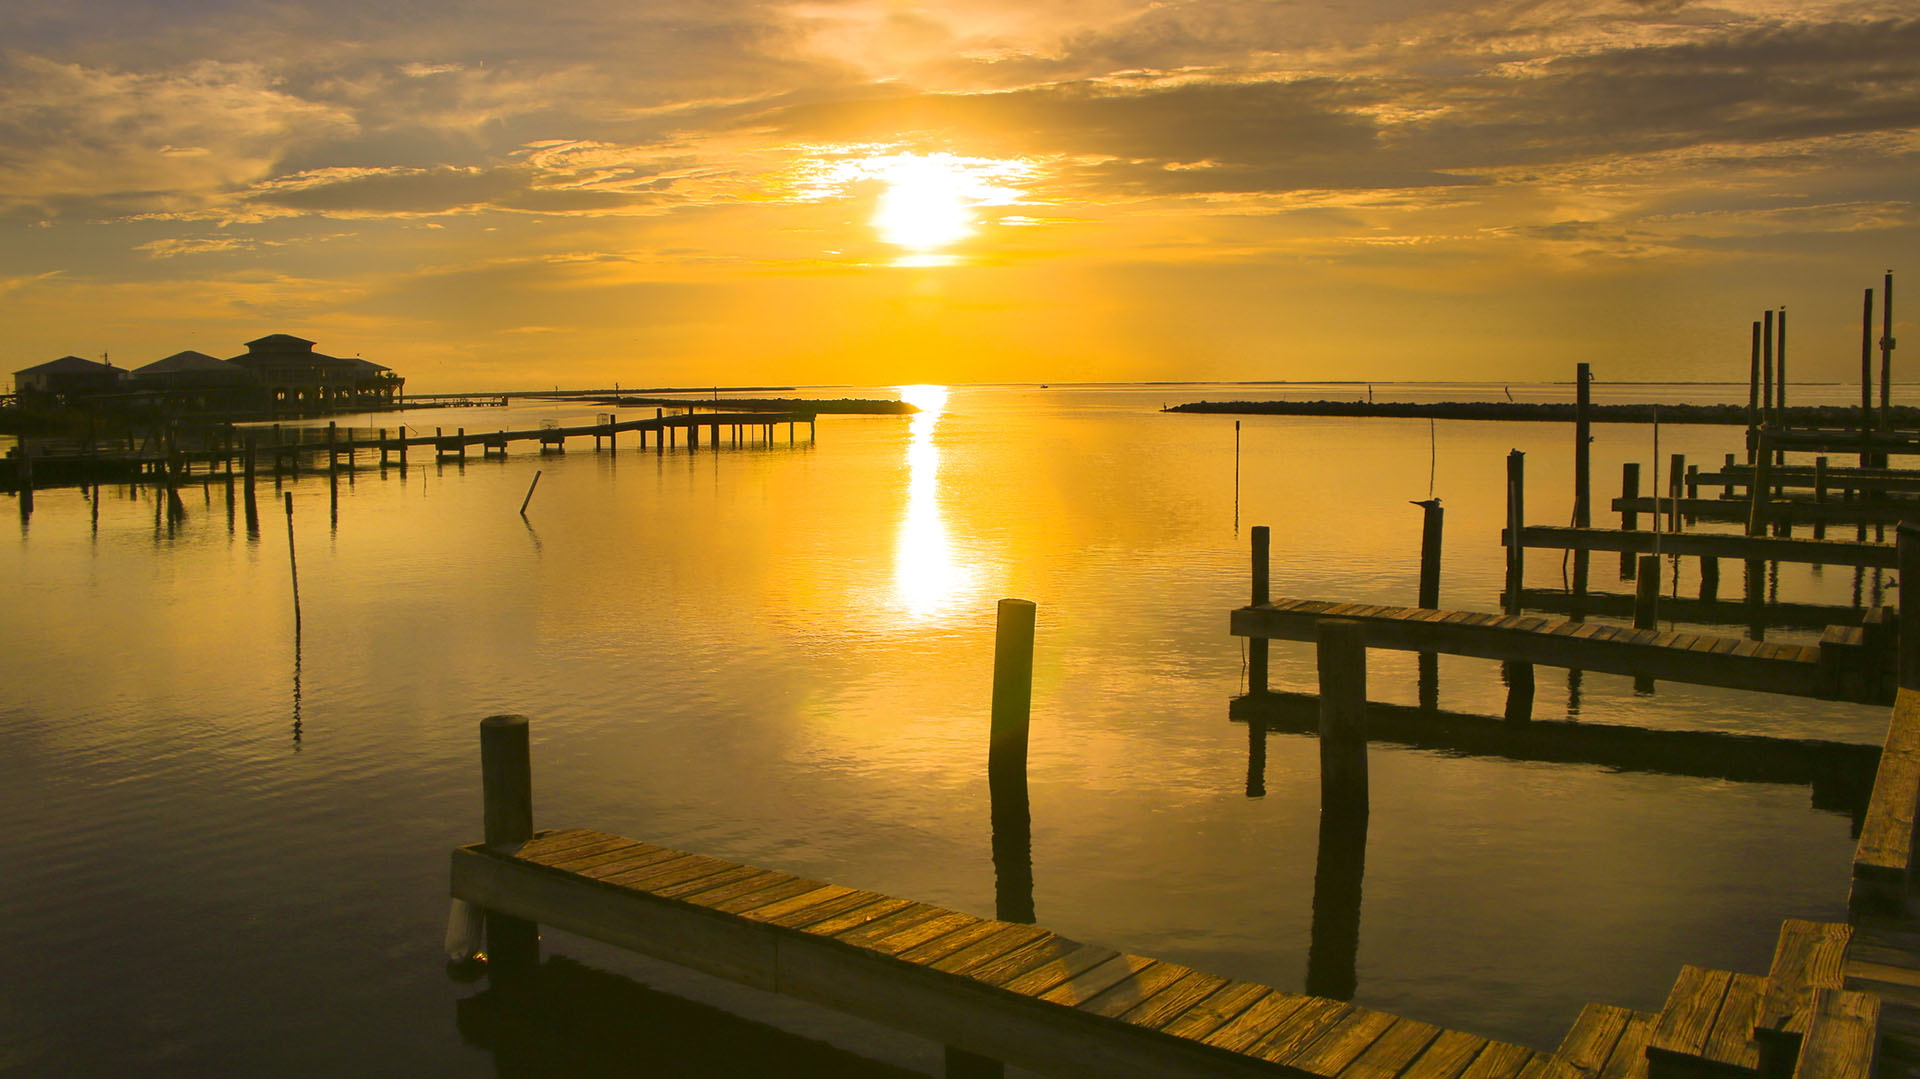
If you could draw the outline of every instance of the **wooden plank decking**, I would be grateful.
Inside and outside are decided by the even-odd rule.
[[[481,907],[638,951],[742,983],[827,1005],[988,1057],[1056,1075],[1093,1077],[1282,1076],[1328,1079],[1580,1079],[1581,1073],[1551,1055],[1338,1001],[1289,993],[1063,937],[1045,930],[687,853],[595,831],[576,829],[542,833],[509,853],[474,844],[452,854],[452,894]]]
[[[1230,631],[1238,636],[1299,641],[1314,640],[1316,622],[1331,617],[1362,622],[1368,647],[1444,653],[1811,697],[1845,699],[1851,692],[1844,674],[1856,661],[1867,663],[1864,646],[1830,648],[1628,628],[1539,617],[1280,598],[1264,604],[1231,611]]]

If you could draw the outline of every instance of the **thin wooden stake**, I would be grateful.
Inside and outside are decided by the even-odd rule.
[[[541,470],[537,470],[530,485],[527,493],[520,508],[520,514],[524,517],[529,504],[539,481],[541,474]]]

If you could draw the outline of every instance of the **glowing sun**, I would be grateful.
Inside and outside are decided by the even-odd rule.
[[[871,222],[887,242],[919,253],[948,248],[974,232],[976,193],[970,190],[979,183],[944,155],[928,157],[902,155],[885,162],[877,177],[886,184]]]

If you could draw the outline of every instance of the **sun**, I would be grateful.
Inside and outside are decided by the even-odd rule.
[[[879,177],[885,184],[872,223],[886,242],[916,252],[925,253],[945,249],[969,237],[975,230],[974,199],[969,189],[974,182],[943,155],[927,157],[901,155],[885,163]]]

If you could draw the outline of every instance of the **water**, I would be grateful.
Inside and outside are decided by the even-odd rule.
[[[942,409],[914,417],[823,417],[817,443],[736,451],[573,453],[359,472],[331,493],[324,474],[261,484],[256,538],[221,486],[184,492],[185,519],[169,523],[151,488],[47,489],[0,556],[12,613],[0,626],[0,850],[1,1072],[9,1074],[493,1074],[495,1044],[474,1029],[480,990],[442,972],[448,848],[479,838],[477,719],[504,710],[533,716],[537,823],[591,827],[989,915],[994,907],[984,760],[994,601],[1016,595],[1039,603],[1030,776],[1037,920],[1056,931],[1298,991],[1306,978],[1317,840],[1318,748],[1311,737],[1269,736],[1263,798],[1247,798],[1248,732],[1226,716],[1244,673],[1225,613],[1247,597],[1247,526],[1272,525],[1274,594],[1405,604],[1415,596],[1420,511],[1430,480],[1447,507],[1442,605],[1493,610],[1501,583],[1502,478],[1509,448],[1527,451],[1530,520],[1562,523],[1570,515],[1571,432],[1545,425],[1244,417],[1236,503],[1233,417],[1159,414],[1162,402],[1266,396],[1357,396],[1365,387],[956,387]],[[1808,788],[1472,757],[1375,745],[1356,974],[1361,1003],[1550,1049],[1587,1000],[1656,1008],[1682,962],[1763,972],[1782,917],[1843,918],[1851,843],[1847,816],[1810,807]],[[1588,674],[1576,710],[1581,721],[1879,741],[1882,710],[1671,685],[1637,695],[1630,679]],[[923,1068],[927,1048],[550,933],[545,949],[690,996],[888,1059]],[[474,430],[590,420],[594,406],[416,411],[407,423]],[[1440,704],[1447,709],[1498,715],[1503,697],[1493,663],[1442,659]],[[1615,492],[1622,460],[1652,461],[1648,428],[1599,425],[1594,450],[1596,504]],[[1780,599],[1846,603],[1853,571],[1782,567]],[[1741,437],[1732,428],[1667,428],[1660,448],[1711,468]],[[1412,658],[1376,652],[1369,674],[1374,699],[1415,701]],[[1274,688],[1313,688],[1311,648],[1274,644]],[[1727,400],[1736,387],[1603,391],[1601,400]],[[296,649],[282,488],[292,493],[303,618]],[[1503,387],[1379,387],[1381,399],[1503,397]],[[1568,716],[1564,672],[1542,667],[1536,715]],[[1558,583],[1559,560],[1535,552],[1528,583]],[[1570,386],[1513,387],[1518,399],[1566,399]],[[1796,390],[1796,404],[1849,397],[1834,387]],[[536,469],[544,473],[525,520],[516,512]],[[712,1062],[694,1035],[671,1050]],[[1620,590],[1601,554],[1595,586]]]

